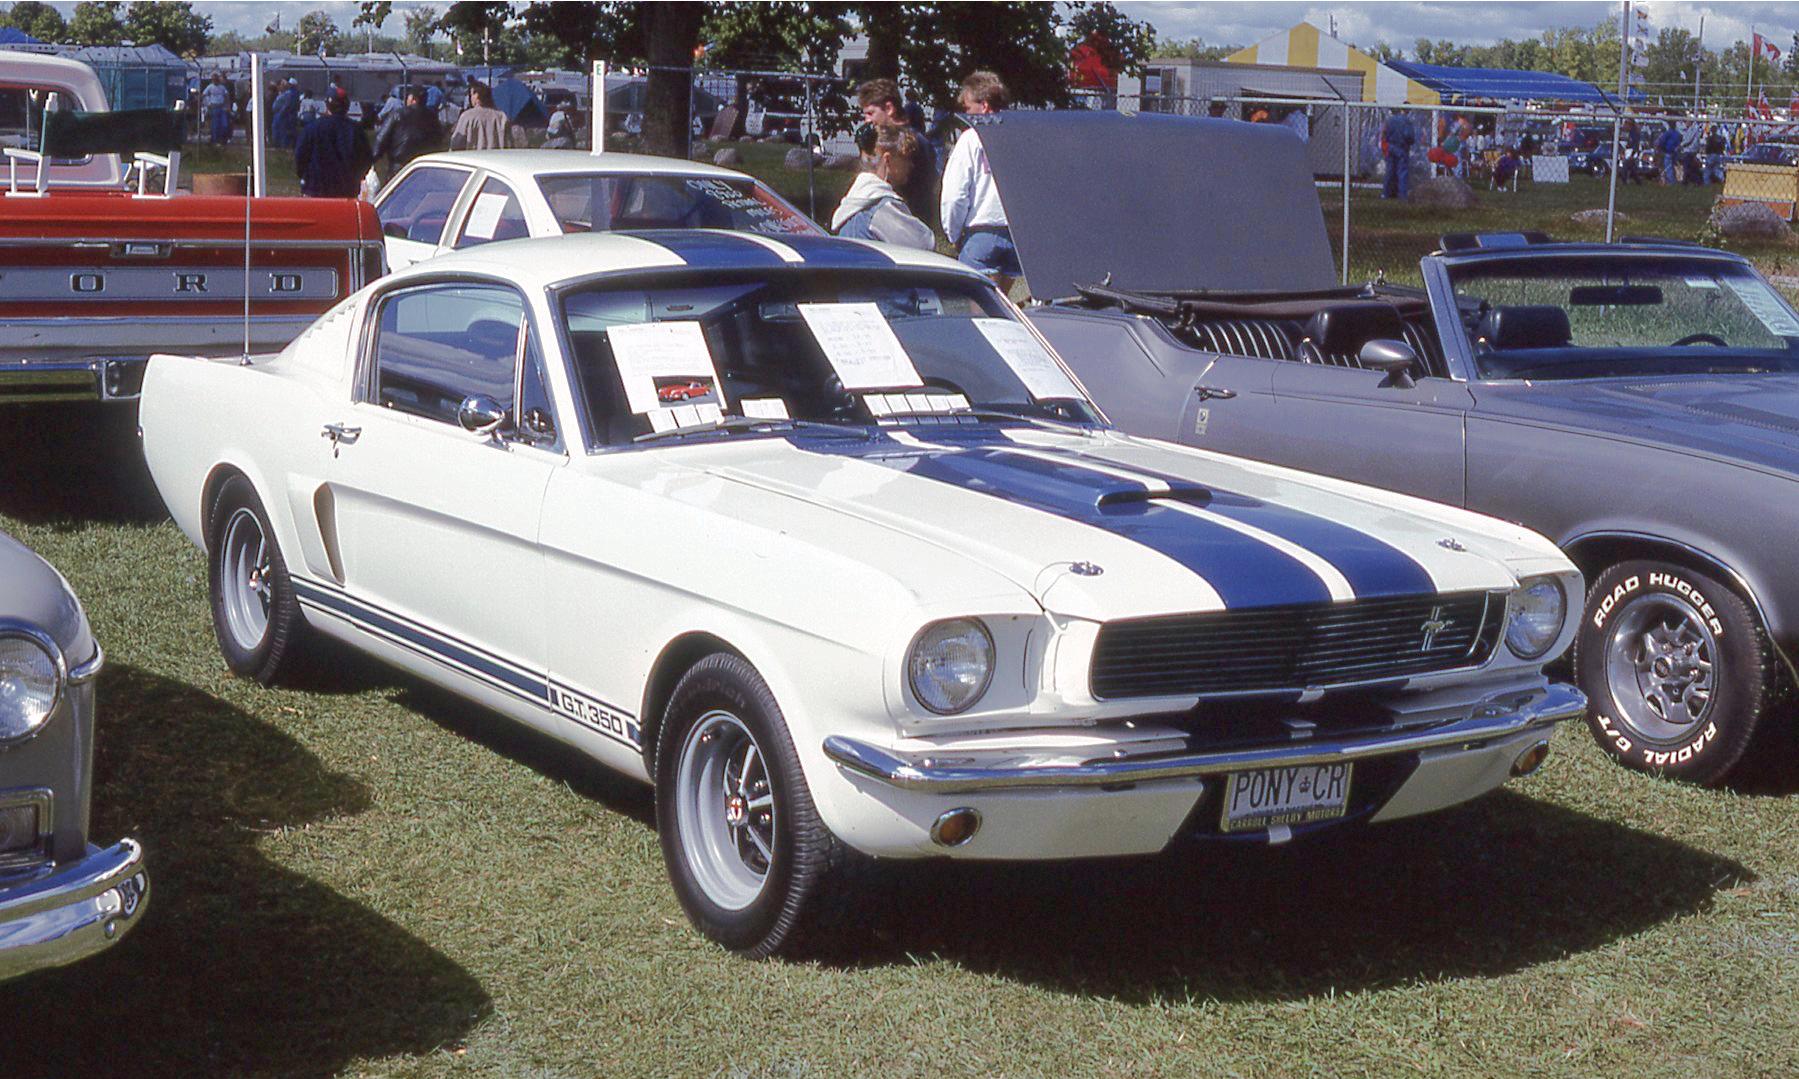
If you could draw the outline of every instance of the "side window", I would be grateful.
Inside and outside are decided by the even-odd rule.
[[[384,235],[436,245],[440,240],[451,209],[471,174],[458,169],[426,167],[414,171],[399,183],[376,207]]]
[[[509,186],[490,177],[483,183],[462,225],[461,232],[453,246],[460,249],[488,242],[528,237],[529,231],[520,202]]]
[[[486,395],[509,411],[515,404],[515,375],[524,315],[522,298],[506,287],[482,285],[437,285],[403,291],[386,298],[380,309],[376,334],[372,399],[380,406],[450,424],[457,423],[461,401],[472,395]]]

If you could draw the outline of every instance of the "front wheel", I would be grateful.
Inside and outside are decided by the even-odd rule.
[[[1612,567],[1593,583],[1575,646],[1576,679],[1589,699],[1588,723],[1598,744],[1625,766],[1706,785],[1721,783],[1742,760],[1777,693],[1773,652],[1744,598],[1712,576],[1669,563],[1636,560]]]
[[[655,770],[657,824],[666,867],[677,897],[692,923],[708,937],[734,951],[756,958],[794,951],[847,910],[847,868],[856,855],[836,839],[818,817],[783,717],[770,690],[754,668],[739,656],[720,653],[701,660],[683,676],[671,696],[657,742]]]

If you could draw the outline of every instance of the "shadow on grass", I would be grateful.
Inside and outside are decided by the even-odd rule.
[[[270,862],[254,846],[260,834],[361,812],[371,800],[361,783],[329,771],[285,734],[189,686],[120,666],[102,675],[95,769],[94,836],[103,843],[128,834],[145,843],[152,882],[151,903],[140,926],[114,948],[90,960],[0,987],[7,1029],[30,1033],[31,1057],[59,1075],[144,1070],[143,1049],[154,1047],[153,1071],[163,1074],[332,1075],[362,1058],[424,1053],[455,1043],[491,1008],[487,993],[471,975],[407,931],[319,883]]]
[[[1506,792],[1444,813],[1276,848],[1186,846],[1156,859],[1028,866],[940,864],[882,870],[883,909],[873,939],[846,940],[845,954],[828,957],[849,966],[912,962],[919,955],[937,956],[980,971],[1065,992],[1139,1002],[1200,1000],[1269,1001],[1456,978],[1491,977],[1594,948],[1706,907],[1714,893],[1753,878],[1745,867],[1673,841]]]
[[[0,461],[5,462],[6,483],[0,484],[0,513],[27,522],[72,530],[93,522],[141,523],[161,520],[168,515],[149,474],[136,431],[136,404],[118,403],[103,406],[96,404],[0,405]]]

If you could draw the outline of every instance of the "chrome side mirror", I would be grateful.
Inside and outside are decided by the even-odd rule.
[[[1409,388],[1415,385],[1409,371],[1417,361],[1417,355],[1408,343],[1395,339],[1373,339],[1364,344],[1358,354],[1358,361],[1364,368],[1383,372],[1387,376],[1379,385]]]
[[[463,398],[458,410],[458,421],[465,430],[482,437],[493,437],[508,420],[508,411],[489,395],[477,394]]]

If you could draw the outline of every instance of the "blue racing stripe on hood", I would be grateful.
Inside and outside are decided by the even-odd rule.
[[[837,440],[793,438],[795,445],[807,451],[857,457],[868,462],[1047,512],[1109,533],[1155,551],[1179,563],[1206,581],[1229,608],[1326,603],[1332,599],[1324,583],[1302,563],[1268,544],[1231,529],[1137,497],[1143,485],[1096,473],[1072,459],[1066,463],[1012,454],[993,446],[987,431],[960,445],[951,444],[966,436],[947,436],[941,444],[926,448],[908,447],[881,437],[870,443],[847,443]]]

